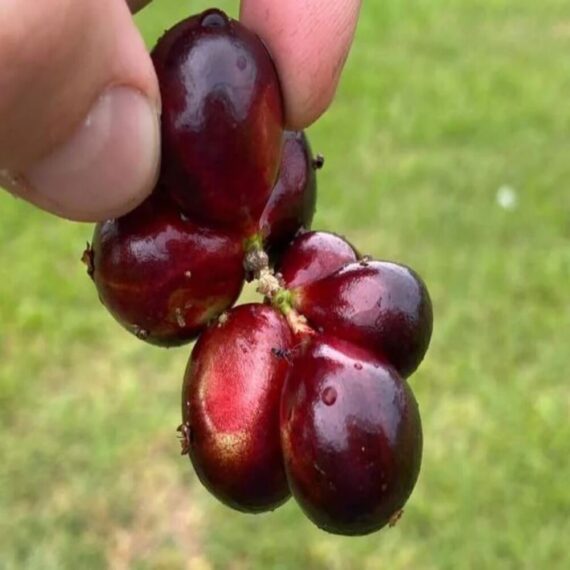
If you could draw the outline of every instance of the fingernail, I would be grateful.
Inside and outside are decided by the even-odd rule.
[[[84,121],[68,141],[23,173],[25,186],[31,195],[22,195],[44,209],[75,221],[96,221],[125,214],[141,202],[152,190],[156,180],[159,164],[160,140],[159,111],[141,92],[125,87],[113,87],[100,96]]]

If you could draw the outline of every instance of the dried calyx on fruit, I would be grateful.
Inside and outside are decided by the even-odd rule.
[[[152,53],[163,100],[162,129],[163,159],[160,177],[152,196],[128,215],[98,224],[83,258],[101,300],[116,320],[139,338],[155,345],[173,346],[197,340],[187,366],[182,394],[182,423],[179,428],[183,454],[188,455],[202,484],[223,503],[242,512],[255,513],[275,509],[292,495],[313,523],[330,532],[349,535],[367,534],[397,521],[419,475],[422,452],[422,427],[417,404],[407,379],[421,363],[430,342],[433,318],[430,298],[422,279],[405,265],[363,257],[345,238],[332,233],[310,231],[316,203],[316,171],[324,164],[321,156],[313,156],[305,133],[284,130],[283,103],[274,65],[261,39],[217,9],[187,19],[165,33]],[[256,279],[263,302],[234,307],[245,280]]]

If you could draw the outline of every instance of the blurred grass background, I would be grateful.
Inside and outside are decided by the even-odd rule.
[[[335,105],[310,131],[313,147],[326,155],[315,227],[347,234],[363,252],[408,263],[422,274],[431,291],[437,316],[431,351],[412,381],[423,414],[425,445],[423,468],[419,483],[398,527],[364,538],[339,538],[320,532],[304,519],[293,501],[273,514],[253,517],[234,513],[216,502],[198,484],[176,441],[180,383],[189,350],[164,351],[147,347],[123,331],[103,310],[78,258],[92,228],[54,219],[4,194],[0,195],[0,564],[2,570],[102,569],[391,569],[569,569],[568,539],[570,532],[569,456],[570,236],[570,4],[565,0],[381,0],[365,3],[357,37]],[[137,18],[150,46],[171,23],[207,5],[202,1],[160,0]],[[220,4],[235,15],[235,2]]]

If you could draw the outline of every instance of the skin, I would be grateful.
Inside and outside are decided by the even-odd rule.
[[[131,15],[149,2],[145,0],[84,0],[45,0],[41,2],[4,1],[0,3],[0,154],[0,185],[20,197],[59,216],[82,221],[96,221],[123,214],[131,210],[149,194],[155,182],[159,166],[160,148],[158,132],[160,101],[157,80],[150,58]],[[330,105],[353,37],[361,2],[357,0],[293,0],[278,3],[271,0],[242,0],[240,19],[264,40],[275,61],[285,98],[286,122],[290,128],[301,129],[314,122]],[[94,109],[108,111],[107,100],[101,97],[112,87],[122,88],[114,117],[120,117],[126,123],[110,130],[103,127],[117,123],[111,119],[93,126]],[[135,107],[139,115],[125,118],[125,108],[134,114]],[[129,140],[139,141],[139,148],[129,144]]]

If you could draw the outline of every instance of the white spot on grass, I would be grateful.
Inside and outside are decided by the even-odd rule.
[[[516,190],[512,187],[508,185],[503,185],[497,190],[496,199],[498,205],[505,210],[512,211],[517,207],[518,199]]]

